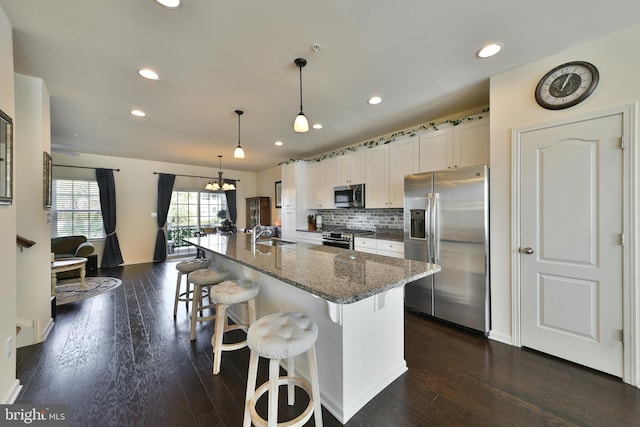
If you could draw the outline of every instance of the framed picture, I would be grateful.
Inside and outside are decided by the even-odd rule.
[[[277,208],[281,208],[282,206],[282,182],[280,181],[276,181],[275,184],[275,207]]]
[[[13,141],[12,137],[13,123],[12,119],[2,111],[0,111],[0,204],[7,205],[11,205],[13,197]]]
[[[43,152],[43,205],[45,209],[51,208],[52,202],[52,159],[51,155],[47,152]]]

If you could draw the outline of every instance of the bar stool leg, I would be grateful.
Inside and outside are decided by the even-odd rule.
[[[250,354],[246,396],[245,401],[243,427],[251,427],[250,402],[254,395],[256,386],[258,365],[259,357],[257,353],[251,350]]]
[[[193,304],[191,316],[191,326],[190,339],[191,341],[195,340],[198,311],[201,311],[200,307],[202,306],[201,287],[202,286],[194,284],[193,297]]]
[[[312,391],[312,396],[314,403],[314,418],[316,427],[322,427],[323,424],[322,419],[322,412],[321,399],[319,385],[319,379],[317,369],[317,362],[315,348],[314,344],[308,351],[308,353]]]
[[[280,368],[278,359],[270,359],[269,364],[269,381],[268,414],[268,427],[277,427],[278,401],[278,390],[279,368]]]
[[[290,381],[287,386],[287,391],[288,405],[292,407],[295,403],[295,385]],[[296,358],[292,357],[287,360],[287,376],[295,376],[295,359]]]
[[[227,323],[226,319],[227,315],[227,306],[223,304],[217,304],[216,309],[215,330],[213,340],[213,374],[217,375],[220,371],[223,338]]]
[[[175,297],[174,306],[174,311],[173,315],[175,319],[177,316],[177,311],[180,294],[180,289],[181,281],[183,273],[179,270],[177,277],[176,293]],[[188,306],[188,301],[187,303],[187,308]]]

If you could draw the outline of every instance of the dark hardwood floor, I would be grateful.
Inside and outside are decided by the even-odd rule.
[[[189,323],[184,304],[180,305],[177,321],[172,316],[176,274],[175,261],[164,264],[142,264],[100,271],[99,275],[120,277],[124,285],[111,292],[83,301],[59,307],[56,323],[46,343],[18,349],[17,375],[24,387],[15,403],[48,404],[69,404],[72,426],[114,426],[137,425],[160,426],[241,426],[248,361],[248,349],[224,353],[220,375],[212,375],[211,323],[199,326],[196,342],[189,341]],[[504,345],[408,312],[406,318],[406,358],[409,370],[377,396],[348,422],[348,426],[437,426],[460,425],[520,426],[560,425],[597,426],[640,425],[640,390],[625,384],[621,380],[535,352]],[[327,411],[323,410],[324,425],[339,426],[339,422]],[[266,379],[267,363],[260,363],[259,383]],[[294,409],[304,406],[304,398],[299,398]]]

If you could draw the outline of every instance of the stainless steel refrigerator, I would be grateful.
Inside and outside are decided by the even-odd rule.
[[[409,309],[485,333],[490,331],[489,256],[489,187],[487,166],[474,166],[405,176],[404,225],[405,258],[431,262],[441,265],[441,272],[408,284],[405,288],[405,304]]]

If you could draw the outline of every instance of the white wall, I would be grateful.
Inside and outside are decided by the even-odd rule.
[[[270,197],[271,215],[271,222],[274,226],[276,222],[282,220],[281,215],[281,208],[275,208],[275,181],[281,181],[281,166],[276,166],[272,168],[258,173],[256,177],[257,192],[256,196],[266,196]]]
[[[125,264],[152,262],[157,230],[156,218],[152,217],[152,213],[156,213],[158,176],[154,172],[212,177],[217,177],[218,168],[214,167],[210,168],[116,157],[82,154],[76,158],[53,153],[53,164],[120,169],[114,175],[116,190],[116,212],[117,218],[116,231]],[[256,195],[256,173],[233,171],[223,169],[223,177],[229,179],[239,179],[237,186],[237,201],[238,211],[237,224],[245,224],[245,198]],[[82,169],[58,167],[53,166],[54,177],[95,179],[95,171],[91,169]],[[174,189],[204,188],[207,183],[206,179],[178,177],[174,185]],[[103,242],[95,242],[101,258]]]
[[[0,205],[0,260],[0,270],[3,276],[0,285],[0,345],[0,403],[12,403],[15,399],[19,390],[19,383],[15,376],[16,362],[15,351],[16,329],[16,258],[18,250],[15,243],[16,235],[16,209],[15,204],[8,206]],[[15,118],[14,99],[14,82],[12,36],[12,28],[4,11],[0,7],[0,109],[11,117]],[[4,350],[6,342],[10,338],[14,345],[14,350],[11,356],[7,358]],[[20,166],[20,159],[14,155],[14,164],[16,168]],[[14,191],[20,191],[19,183],[15,182]]]
[[[492,77],[490,93],[491,117],[491,209],[492,337],[508,342],[512,339],[511,320],[511,189],[511,131],[515,128],[577,116],[619,105],[636,102],[640,99],[640,85],[637,80],[640,57],[638,53],[638,41],[640,37],[640,25],[620,32],[612,34],[577,47]],[[534,90],[539,79],[550,69],[562,63],[576,60],[589,61],[598,67],[600,74],[599,86],[587,100],[575,107],[559,111],[549,111],[538,106],[535,101]],[[638,141],[628,141],[636,147]],[[635,159],[636,169],[640,163]],[[630,237],[638,240],[638,235]]]
[[[41,79],[15,74],[15,102],[16,114],[14,134],[16,157],[20,159],[20,166],[15,173],[19,187],[14,199],[17,213],[17,234],[31,240],[37,241],[35,245],[17,254],[17,323],[23,328],[17,338],[17,347],[35,344],[44,340],[44,335],[52,326],[51,311],[50,232],[48,212],[43,205],[43,152],[50,152],[50,105],[48,91]]]

